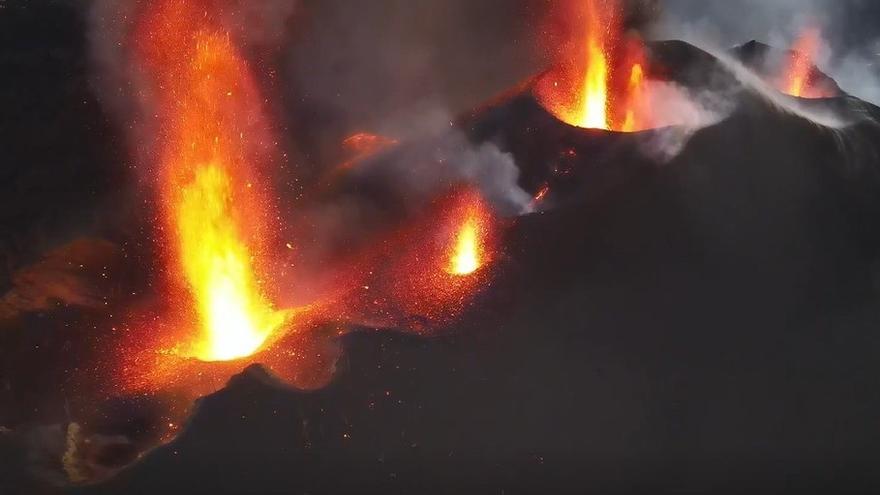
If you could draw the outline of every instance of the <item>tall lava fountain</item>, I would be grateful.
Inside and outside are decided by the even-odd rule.
[[[168,284],[174,289],[177,323],[185,330],[175,351],[205,361],[230,360],[245,357],[259,350],[286,320],[285,312],[274,309],[265,278],[270,272],[265,256],[273,233],[269,226],[272,208],[265,179],[266,168],[276,159],[269,126],[261,107],[263,102],[248,66],[217,19],[218,11],[196,2],[165,0],[153,6],[136,33],[136,50],[152,84],[159,132],[156,151],[158,188],[157,201],[161,209],[161,233],[166,253]]]

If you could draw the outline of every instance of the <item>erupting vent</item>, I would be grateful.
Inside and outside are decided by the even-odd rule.
[[[646,96],[644,52],[641,40],[625,36],[623,32],[621,8],[617,0],[578,0],[578,10],[573,17],[581,21],[580,28],[575,30],[574,39],[555,47],[558,58],[556,67],[539,80],[536,89],[538,99],[555,116],[566,123],[579,127],[631,132],[651,127],[650,116],[645,100]]]
[[[468,212],[467,217],[458,232],[456,239],[454,251],[450,261],[448,272],[454,275],[468,275],[478,270],[481,265],[481,260],[482,256],[480,242],[480,231],[482,227],[478,218],[474,213]]]
[[[835,94],[816,82],[817,71],[814,64],[819,52],[821,41],[821,32],[817,27],[811,26],[804,29],[794,44],[786,62],[783,73],[778,78],[777,87],[786,94],[802,98],[821,98],[835,96]]]

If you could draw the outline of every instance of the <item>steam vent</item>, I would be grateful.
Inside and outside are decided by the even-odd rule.
[[[0,495],[570,493],[880,493],[880,394],[880,112],[880,3],[851,1],[694,2],[686,0],[442,0],[353,2],[342,0],[94,0],[0,1],[3,192],[0,255]]]

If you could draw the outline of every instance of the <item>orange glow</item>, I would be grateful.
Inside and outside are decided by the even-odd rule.
[[[626,38],[622,30],[622,10],[618,0],[576,0],[577,11],[571,17],[579,20],[580,25],[568,43],[561,43],[553,48],[558,56],[558,66],[537,82],[537,97],[546,108],[562,121],[578,127],[631,132],[649,127],[647,116],[643,115],[641,102],[645,96],[643,55],[640,41]]]
[[[642,96],[642,90],[644,78],[644,72],[641,64],[634,64],[632,68],[629,82],[628,93],[629,100],[626,110],[626,116],[621,129],[624,132],[632,132],[636,130],[636,113],[637,109],[636,107],[641,100]]]
[[[174,347],[180,354],[206,361],[224,361],[246,357],[258,351],[286,320],[285,313],[274,310],[260,276],[268,271],[260,262],[268,243],[266,213],[272,210],[260,183],[261,168],[275,158],[268,149],[269,133],[262,111],[260,97],[247,65],[225,32],[215,28],[210,13],[189,2],[167,1],[159,3],[149,14],[138,39],[138,47],[155,82],[161,125],[158,139],[160,195],[171,286],[182,289],[175,300],[183,327],[191,328]]]
[[[608,129],[610,124],[607,111],[609,96],[608,86],[609,72],[609,55],[612,43],[611,37],[614,33],[611,28],[615,23],[614,12],[608,12],[600,8],[598,0],[585,0],[586,14],[586,33],[585,33],[587,52],[583,74],[583,86],[578,98],[578,105],[573,124],[580,127],[604,129]]]
[[[494,265],[500,258],[498,232],[500,225],[491,208],[476,190],[466,189],[454,189],[413,218],[401,229],[373,246],[377,249],[365,265],[365,270],[368,274],[348,297],[345,318],[378,327],[402,328],[420,332],[427,331],[452,322],[461,315],[475,296],[488,286]]]
[[[481,264],[480,258],[481,258],[479,238],[480,227],[478,218],[473,214],[469,212],[465,221],[458,232],[452,257],[451,257],[448,269],[449,273],[462,276],[469,275],[478,270]]]
[[[821,98],[833,95],[814,85],[815,68],[814,63],[819,51],[821,42],[821,31],[815,27],[809,27],[804,29],[793,46],[787,64],[778,84],[781,91],[792,96],[804,98]]]
[[[545,182],[534,195],[530,204],[530,208],[533,209],[539,206],[543,202],[550,191],[550,184]]]
[[[205,361],[230,360],[247,356],[255,352],[284,321],[284,314],[273,310],[258,286],[250,254],[250,248],[240,234],[240,228],[233,219],[232,188],[230,175],[222,165],[202,164],[193,168],[193,180],[179,189],[179,202],[174,209],[178,240],[180,266],[189,285],[196,303],[202,334],[193,350],[194,356]]]

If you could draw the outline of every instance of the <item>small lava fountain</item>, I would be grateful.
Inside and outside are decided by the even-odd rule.
[[[478,270],[481,264],[479,221],[477,217],[469,212],[465,221],[458,232],[453,255],[450,260],[448,271],[454,275],[468,275]]]
[[[821,45],[822,38],[820,28],[813,26],[808,26],[802,30],[787,56],[783,70],[777,80],[776,86],[783,92],[792,96],[811,99],[835,96],[834,92],[825,87],[817,81],[818,71],[815,64]]]

